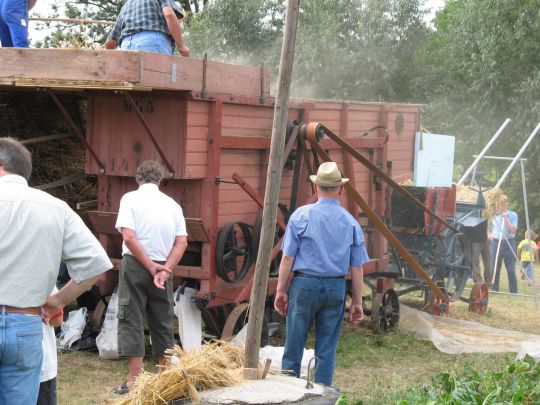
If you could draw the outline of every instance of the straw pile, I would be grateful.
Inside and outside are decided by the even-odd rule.
[[[167,404],[176,400],[189,398],[194,404],[199,402],[197,391],[213,388],[237,385],[242,381],[244,358],[244,351],[228,343],[222,342],[214,342],[204,345],[200,350],[187,353],[177,346],[167,352],[170,364],[156,374],[144,372],[139,376],[131,391],[114,404],[116,405]]]
[[[44,136],[59,134],[72,133],[65,120],[48,95],[40,93],[0,93],[0,137],[14,137],[24,142]],[[84,172],[85,164],[85,150],[80,140],[75,136],[43,142],[30,142],[25,145],[32,152],[33,169],[30,181],[30,186],[37,186],[56,182],[69,177],[77,173]],[[87,201],[96,199],[96,177],[87,176],[81,180],[62,186],[46,189],[47,192],[65,201],[74,208],[78,202]],[[70,114],[84,131],[86,113],[84,102],[75,95],[61,95],[61,99]]]
[[[486,202],[486,207],[484,211],[484,216],[490,220],[497,212],[498,202],[500,198],[504,193],[501,189],[493,188],[482,192]],[[476,202],[478,192],[469,188],[469,187],[462,185],[457,186],[457,192],[456,197],[457,201],[461,201]]]

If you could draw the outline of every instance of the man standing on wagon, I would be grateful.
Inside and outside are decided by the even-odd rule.
[[[119,45],[122,50],[136,50],[168,54],[173,54],[175,45],[182,56],[188,57],[191,51],[184,45],[179,18],[183,18],[182,12],[174,0],[127,0],[121,10],[118,18],[105,44],[105,49],[116,49]]]
[[[331,387],[335,366],[336,350],[345,309],[346,287],[345,277],[350,273],[352,278],[352,300],[349,312],[349,320],[355,326],[363,319],[362,298],[363,274],[362,265],[369,260],[366,249],[362,230],[359,224],[350,213],[340,206],[339,197],[348,179],[342,177],[335,162],[327,162],[320,165],[317,175],[309,176],[316,189],[317,202],[298,208],[290,217],[282,244],[283,256],[280,267],[274,307],[279,314],[286,317],[286,339],[282,365],[283,370],[290,371],[299,378],[301,362],[305,345],[311,325],[315,321],[315,355],[320,361],[314,381]]]
[[[123,256],[118,289],[119,306],[118,311],[118,342],[120,354],[128,357],[129,374],[127,382],[113,389],[112,393],[123,394],[129,392],[137,377],[141,373],[145,354],[144,327],[147,320],[155,356],[163,365],[165,350],[174,347],[173,316],[173,289],[171,272],[181,259],[187,247],[187,236],[185,220],[180,205],[159,190],[159,185],[164,175],[164,169],[158,162],[149,160],[142,163],[136,170],[136,180],[139,185],[138,190],[127,193],[121,198],[116,227],[122,234],[123,242],[122,252]]]
[[[64,202],[45,192],[29,187],[27,182],[30,177],[32,165],[30,152],[19,142],[11,138],[0,138],[0,404],[21,405],[35,404],[38,397],[40,376],[43,354],[42,344],[43,336],[42,319],[46,322],[62,313],[62,308],[90,288],[102,273],[113,267],[103,248],[78,215]],[[66,263],[71,279],[59,292],[51,295],[56,281],[61,260]]]

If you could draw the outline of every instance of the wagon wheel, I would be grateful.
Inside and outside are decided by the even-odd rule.
[[[259,211],[255,222],[253,226],[252,242],[253,248],[253,257],[252,262],[255,262],[257,258],[259,247],[262,228],[262,211]],[[275,259],[271,261],[270,268],[270,275],[276,275],[281,261],[282,254],[283,253],[279,252]],[[280,238],[284,233],[276,224],[276,229],[274,239],[274,246],[278,242]],[[280,205],[279,207],[282,213],[285,220],[287,219],[287,211],[284,207]]]
[[[375,333],[381,334],[395,331],[399,321],[400,314],[398,297],[396,293],[393,289],[389,289],[382,293],[375,293],[372,303],[371,320],[371,327]]]
[[[221,334],[221,339],[229,341],[240,332],[245,325],[247,325],[247,316],[249,307],[249,303],[241,303],[232,310],[227,318]],[[268,345],[269,337],[268,325],[266,316],[264,316],[262,325],[260,346],[263,347]]]
[[[427,308],[429,312],[433,315],[438,316],[444,316],[448,315],[449,308],[447,304],[445,303],[439,298],[430,290],[428,294],[428,301]]]
[[[469,264],[469,247],[465,235],[462,233],[456,233],[451,236],[446,255],[446,262],[445,264],[447,272],[445,287],[450,302],[458,300],[461,296],[465,287],[470,269]]]
[[[248,225],[242,222],[233,222],[223,226],[218,233],[216,249],[216,272],[222,279],[228,282],[234,283],[243,279],[247,272],[251,263],[252,249],[252,240],[250,231]]]
[[[470,298],[469,303],[469,311],[479,314],[485,314],[487,310],[488,306],[489,293],[487,284],[484,282],[475,282],[471,290]]]

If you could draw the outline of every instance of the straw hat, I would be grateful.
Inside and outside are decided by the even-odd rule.
[[[320,165],[316,175],[311,175],[310,178],[311,182],[319,186],[326,187],[338,187],[348,182],[350,180],[347,178],[343,178],[335,162],[325,162]]]

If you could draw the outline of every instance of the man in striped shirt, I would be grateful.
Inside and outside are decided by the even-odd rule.
[[[183,17],[182,12],[177,5],[174,0],[127,0],[121,10],[118,18],[105,44],[105,49],[116,49],[119,45],[122,50],[137,50],[168,54],[173,54],[175,44],[182,56],[188,57],[190,52],[183,42],[181,27],[178,19]]]
[[[20,143],[10,138],[0,138],[0,404],[18,405],[35,404],[38,395],[40,372],[43,354],[42,349],[42,318],[46,322],[62,311],[63,307],[72,301],[92,286],[102,273],[113,267],[103,248],[77,214],[64,202],[42,191],[28,187],[28,182],[32,168],[30,152]],[[61,260],[66,263],[71,279],[58,293],[50,295],[55,285]]]

